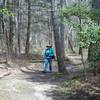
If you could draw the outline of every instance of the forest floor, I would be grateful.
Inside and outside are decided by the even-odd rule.
[[[67,63],[68,75],[66,74],[59,73],[57,72],[58,70],[56,66],[56,62],[53,63],[53,73],[49,73],[43,74],[42,71],[41,73],[43,64],[24,61],[21,61],[17,64],[19,64],[19,67],[8,67],[10,68],[6,69],[6,64],[4,68],[1,68],[5,65],[1,63],[0,74],[5,73],[5,72],[10,73],[9,75],[0,79],[0,100],[100,100],[100,74],[99,74],[96,76],[95,77],[90,73],[87,74],[87,79],[85,80],[83,75],[82,74],[82,68],[79,64],[79,66],[77,66],[73,64]]]

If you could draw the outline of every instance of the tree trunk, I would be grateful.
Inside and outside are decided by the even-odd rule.
[[[79,13],[80,13],[78,17],[79,19],[79,30],[81,33],[82,29],[82,17],[81,19],[82,16],[81,15],[82,11],[81,13],[81,9],[80,5],[81,7],[80,3],[81,5],[81,0],[78,0],[79,6]],[[80,56],[82,53],[82,49],[83,48],[79,47],[79,52]]]
[[[17,8],[18,10],[17,14],[18,12],[17,19],[17,43],[18,47],[17,51],[18,49],[18,54],[22,53],[21,52],[21,38],[20,40],[21,36],[20,34],[22,33],[20,33],[21,21],[21,16],[19,12],[19,9],[18,8],[20,7],[20,3],[22,3],[18,0]]]
[[[11,16],[9,16],[9,29],[7,37],[8,39],[8,55],[10,59],[11,59],[13,52],[13,35],[14,37],[13,28],[13,17]],[[9,0],[7,2],[7,8],[12,11],[13,11],[13,6],[14,8],[13,1],[11,0],[12,1]],[[12,3],[12,7],[10,6]]]
[[[28,21],[27,34],[26,41],[25,54],[28,55],[30,50],[30,34],[31,22],[31,2],[32,1],[28,0]]]
[[[51,18],[48,18],[48,23],[49,35],[49,45],[52,45],[52,27],[51,22]],[[48,15],[49,15],[49,14],[48,13]]]
[[[58,64],[59,73],[60,72],[65,72],[66,70],[64,61],[63,50],[61,45],[63,44],[61,43],[59,34],[58,29],[59,31],[58,25],[57,16],[55,8],[55,0],[51,0],[51,14],[53,27],[54,37],[55,41],[56,53]]]
[[[79,16],[79,29],[80,29],[80,32],[82,31],[81,23],[82,24],[81,14],[80,14],[80,16]],[[79,47],[79,53],[80,55],[82,54],[82,48],[81,47]],[[81,13],[81,12],[80,12]]]
[[[68,43],[73,54],[74,53],[75,53],[74,49],[73,48],[72,42],[68,37]]]
[[[64,32],[65,27],[64,26],[64,17],[60,17],[60,21],[61,19],[60,24],[60,33],[61,37],[60,35],[61,39],[60,39],[62,44],[62,46],[61,44],[62,48],[61,46],[63,53],[64,58],[65,56],[65,45]],[[62,10],[65,4],[65,0],[60,0],[60,5]]]
[[[13,34],[14,36],[13,29],[13,23],[11,15],[9,18],[9,29],[10,27],[9,32],[9,54],[12,55],[13,51]]]

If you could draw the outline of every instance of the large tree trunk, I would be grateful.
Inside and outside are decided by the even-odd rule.
[[[64,26],[64,17],[60,17],[60,21],[61,19],[60,24],[60,34],[61,40],[60,38],[62,45],[61,46],[63,47],[61,47],[63,52],[63,54],[64,58],[65,56],[65,45],[64,32],[65,27]],[[60,5],[62,10],[65,5],[65,0],[60,0]]]
[[[28,55],[30,50],[30,34],[31,22],[31,2],[32,1],[28,0],[28,21],[27,34],[26,41],[25,54]]]
[[[59,30],[58,25],[57,16],[55,8],[55,0],[51,0],[51,11],[52,21],[53,27],[54,37],[55,41],[56,53],[58,64],[59,72],[65,72],[66,70],[64,62],[63,50],[61,44],[62,46],[61,40],[60,42]]]

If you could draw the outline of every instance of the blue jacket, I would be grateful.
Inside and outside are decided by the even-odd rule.
[[[54,56],[54,49],[52,48],[47,48],[46,50],[45,48],[44,57],[46,59],[52,59],[52,56]]]

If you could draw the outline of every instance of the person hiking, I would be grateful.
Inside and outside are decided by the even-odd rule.
[[[44,54],[44,66],[43,71],[44,73],[48,72],[52,72],[52,60],[54,57],[54,48],[53,50],[52,46],[46,46],[46,48]]]

